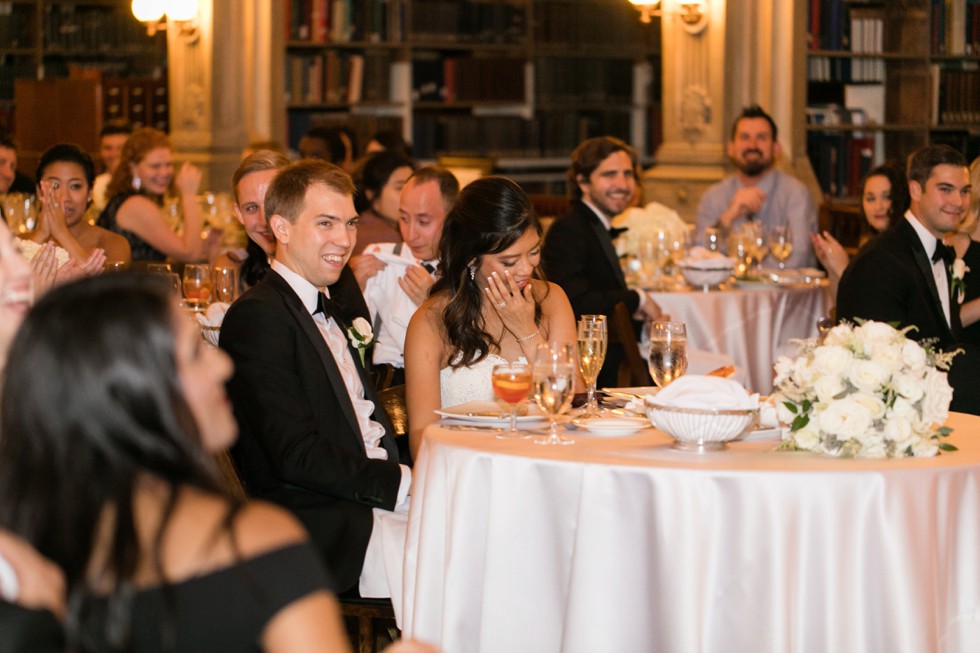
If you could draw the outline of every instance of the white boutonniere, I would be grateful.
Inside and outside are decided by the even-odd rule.
[[[347,330],[347,336],[351,344],[358,352],[362,366],[365,364],[365,352],[375,343],[373,331],[370,323],[362,317],[358,317],[353,320],[351,325]]]
[[[957,303],[962,304],[964,300],[966,287],[964,280],[965,273],[970,271],[970,268],[967,266],[962,258],[956,258],[950,266],[950,291],[952,296],[956,298]]]

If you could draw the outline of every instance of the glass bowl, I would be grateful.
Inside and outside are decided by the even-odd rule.
[[[657,403],[648,399],[645,403],[646,414],[655,427],[671,436],[675,441],[674,448],[684,450],[701,452],[726,448],[725,443],[736,438],[752,427],[758,417],[758,408],[730,409],[695,408],[669,406]]]
[[[733,275],[733,268],[728,266],[724,267],[715,267],[709,268],[686,266],[681,265],[679,268],[685,280],[689,285],[706,290],[718,286],[728,280]]]

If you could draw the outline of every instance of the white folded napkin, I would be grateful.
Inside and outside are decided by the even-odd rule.
[[[678,262],[681,267],[686,267],[702,269],[706,269],[733,268],[736,263],[736,259],[722,255],[720,252],[709,250],[700,246],[695,246],[690,249],[685,257]]]
[[[655,400],[656,404],[687,408],[740,409],[758,408],[759,394],[749,394],[739,382],[732,379],[705,375],[685,375],[675,380],[657,394]]]
[[[230,306],[230,304],[223,302],[216,302],[209,305],[203,313],[197,313],[196,318],[200,325],[205,326],[220,327],[223,321],[225,314]]]
[[[367,253],[386,263],[403,265],[407,267],[414,264],[413,260],[391,254],[375,251]]]

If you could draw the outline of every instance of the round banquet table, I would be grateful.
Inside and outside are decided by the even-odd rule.
[[[505,441],[483,432],[449,430],[439,423],[429,427],[413,475],[413,500],[409,518],[402,609],[405,634],[455,652],[697,651],[702,652],[947,652],[980,650],[980,418],[954,413],[948,422],[960,451],[926,459],[861,460],[825,458],[805,453],[775,451],[778,440],[735,442],[725,451],[700,455],[671,449],[668,437],[650,427],[630,437],[602,438],[575,431],[575,445],[545,448],[525,440]]]
[[[785,287],[767,284],[756,284],[752,286],[705,292],[698,290],[675,292],[651,292],[652,297],[673,320],[686,322],[688,347],[727,355],[733,358],[736,365],[748,371],[751,389],[764,394],[772,392],[773,365],[776,358],[791,339],[817,336],[817,321],[826,314],[825,300],[823,287],[811,285]]]

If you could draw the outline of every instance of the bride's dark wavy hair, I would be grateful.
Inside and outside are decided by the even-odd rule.
[[[432,294],[444,292],[448,299],[443,317],[444,334],[451,346],[449,365],[454,368],[470,365],[485,359],[497,341],[486,329],[481,310],[484,294],[478,281],[472,278],[472,273],[480,267],[484,255],[500,253],[515,243],[529,228],[541,236],[542,228],[526,193],[512,180],[499,176],[478,178],[463,188],[446,219],[440,243],[440,257],[441,275],[433,287]],[[540,325],[541,317],[540,300],[535,299],[535,322]],[[532,276],[542,278],[537,268]]]
[[[149,275],[115,274],[91,278],[55,288],[43,296],[24,321],[12,343],[0,394],[0,524],[21,535],[64,570],[69,591],[68,635],[73,640],[85,626],[84,599],[93,593],[85,579],[96,543],[96,531],[107,507],[114,508],[115,518],[108,533],[107,562],[98,581],[108,582],[111,603],[125,615],[141,550],[134,522],[134,492],[141,474],[164,480],[168,491],[162,522],[154,535],[153,562],[167,592],[159,548],[173,512],[180,486],[193,486],[227,498],[229,509],[223,528],[230,531],[230,523],[240,504],[223,487],[213,457],[202,449],[198,427],[184,396],[176,369],[174,302],[164,280]],[[128,620],[121,616],[109,624],[109,641],[125,649],[125,642],[113,641],[113,631],[126,639]],[[78,650],[85,650],[85,643],[77,641]]]

